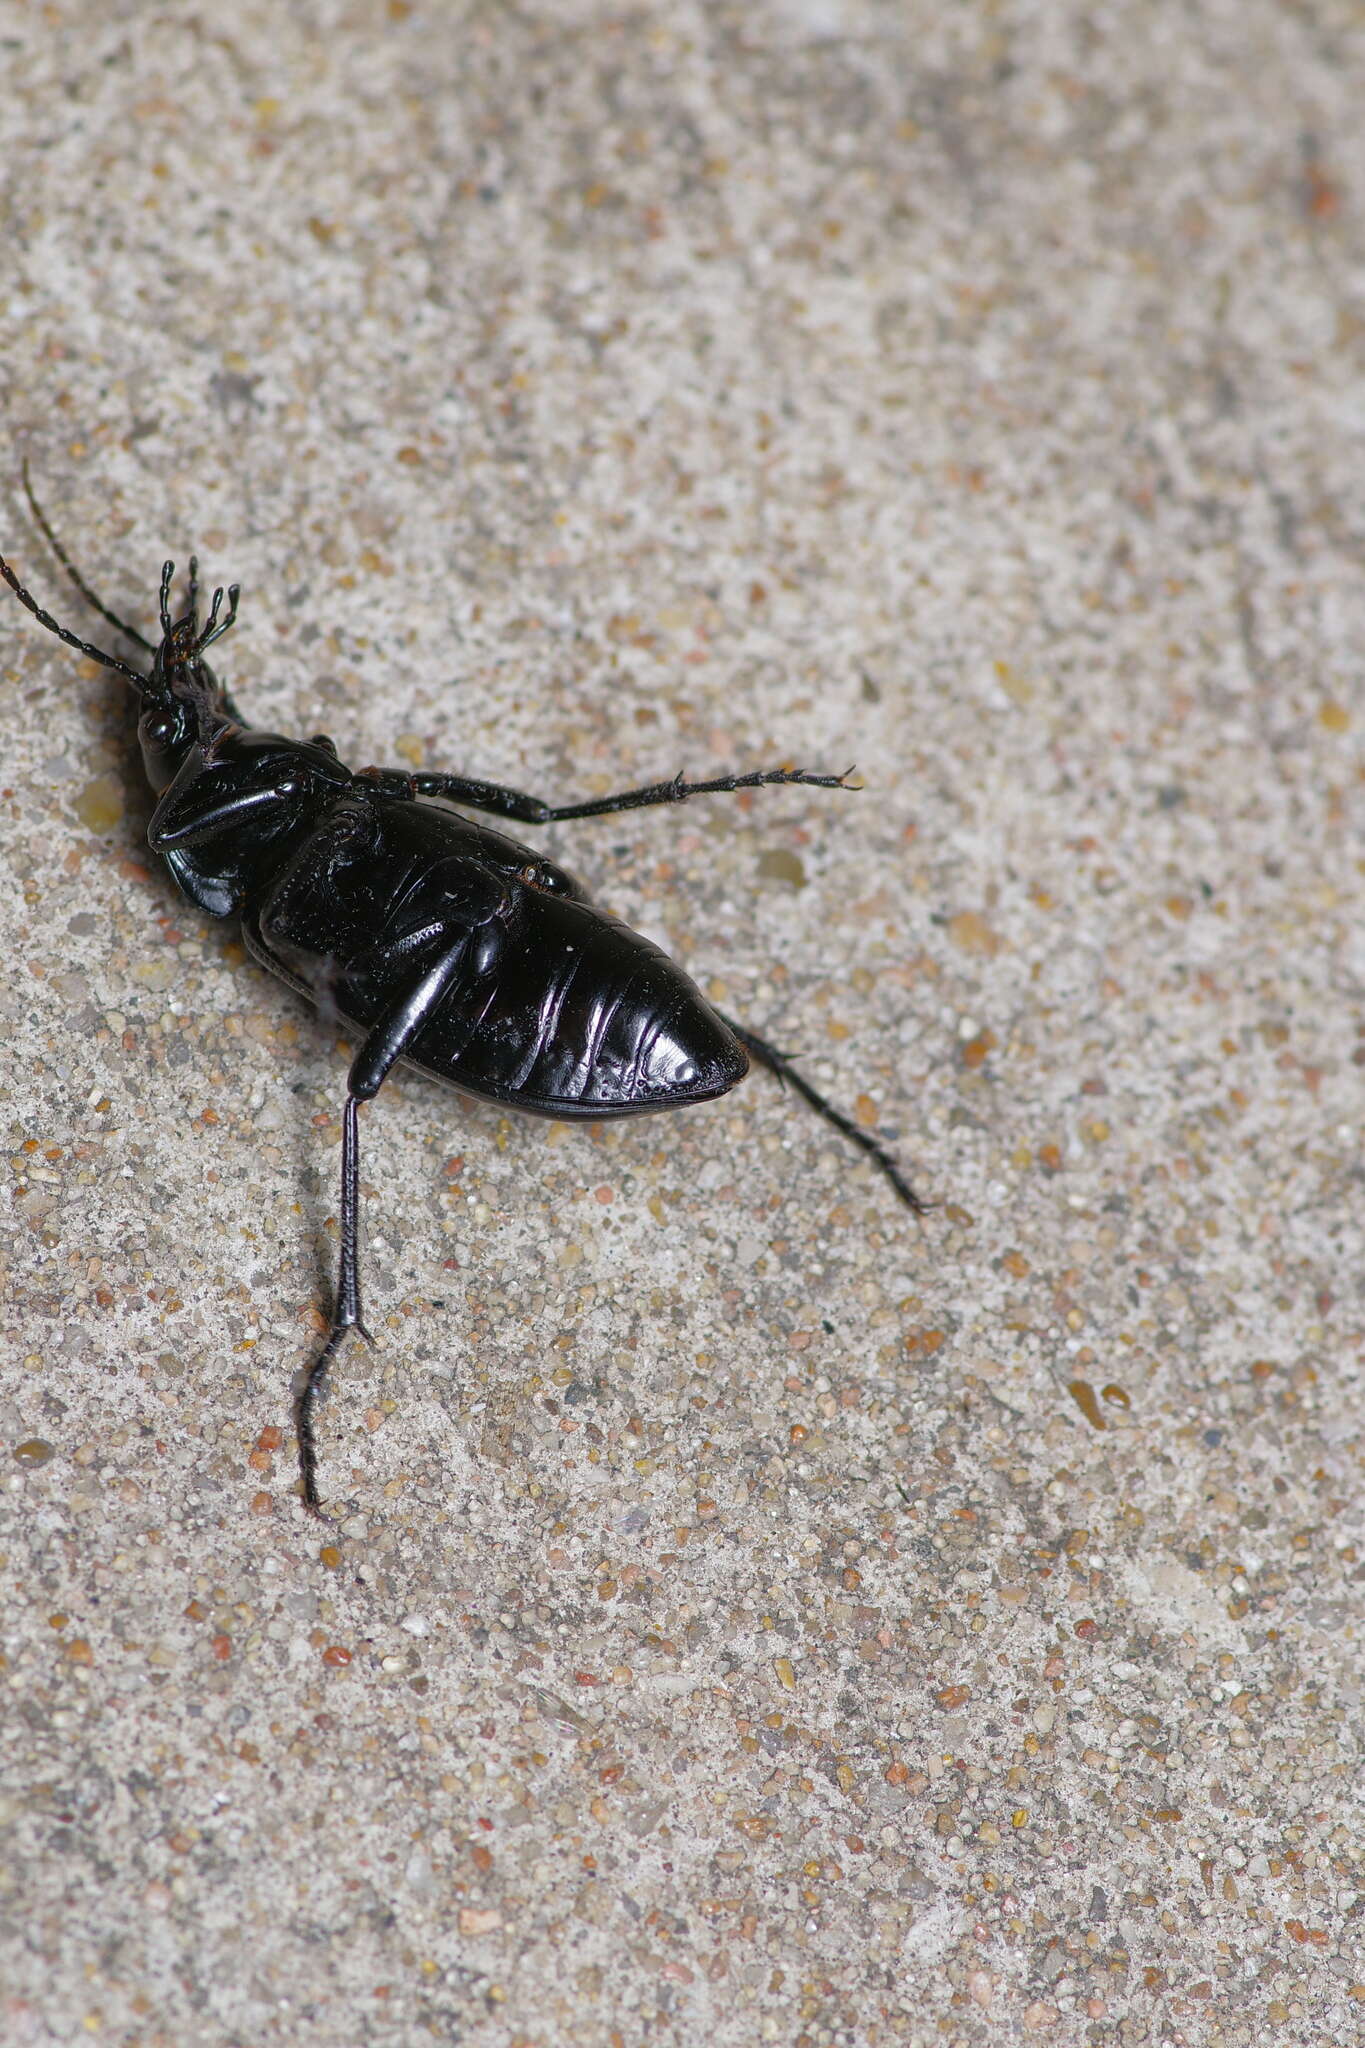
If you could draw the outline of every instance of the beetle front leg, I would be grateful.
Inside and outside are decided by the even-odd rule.
[[[559,805],[500,784],[439,772],[408,773],[367,767],[359,773],[378,784],[388,795],[445,800],[524,823],[545,824],[616,813],[637,808],[683,803],[693,796],[775,785],[795,785],[847,789],[853,768],[838,776],[786,768],[758,771],[690,783],[681,772],[669,780],[581,803]]]

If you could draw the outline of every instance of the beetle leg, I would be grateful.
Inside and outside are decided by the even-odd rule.
[[[305,1506],[313,1513],[321,1511],[316,1482],[316,1449],[313,1422],[313,1409],[331,1365],[349,1331],[356,1328],[368,1343],[373,1341],[363,1321],[358,1266],[359,1155],[358,1134],[358,1098],[350,1092],[344,1109],[340,1209],[340,1248],[336,1299],[329,1333],[322,1351],[310,1366],[296,1404],[296,1427]]]
[[[754,1032],[726,1015],[721,1019],[755,1060],[770,1070],[782,1085],[790,1085],[821,1117],[855,1144],[877,1165],[904,1204],[916,1215],[925,1214],[927,1206],[903,1175],[891,1155],[879,1141],[832,1104],[801,1075],[792,1060]]]
[[[683,802],[696,795],[727,792],[768,785],[800,785],[830,788],[848,788],[851,768],[842,775],[831,775],[782,767],[690,783],[681,772],[670,780],[575,804],[554,805],[538,797],[506,786],[467,777],[436,772],[409,774],[402,771],[371,769],[359,771],[393,794],[442,799],[525,823],[550,823]]]
[[[471,931],[465,926],[445,945],[432,965],[406,989],[369,1031],[351,1066],[343,1122],[338,1278],[330,1330],[321,1352],[308,1371],[296,1405],[296,1425],[304,1503],[313,1514],[320,1511],[313,1412],[319,1390],[348,1332],[354,1328],[369,1341],[373,1341],[363,1322],[358,1249],[359,1203],[358,1106],[376,1094],[394,1063],[402,1056],[446,994],[465,961],[471,942]]]
[[[480,926],[473,935],[466,925],[453,940],[448,940],[431,965],[405,990],[369,1032],[352,1065],[348,1079],[350,1095],[365,1101],[377,1093],[393,1064],[402,1057],[444,997],[464,964],[472,942],[477,946],[485,928]]]

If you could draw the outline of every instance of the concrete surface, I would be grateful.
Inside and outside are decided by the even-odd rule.
[[[383,1349],[349,1353],[321,1429],[329,1527],[297,1506],[289,1395],[329,1285],[343,1060],[331,1035],[152,873],[122,693],[3,599],[6,1208],[3,1423],[3,2039],[70,2044],[716,2043],[1347,2044],[1365,2029],[1360,1823],[1361,1069],[1362,19],[1346,0],[940,5],[278,5],[209,10],[7,2],[0,11],[0,519],[4,550],[66,621],[104,637],[43,546],[16,482],[24,452],[59,531],[106,602],[146,626],[164,553],[245,585],[223,671],[260,724],[333,732],[352,761],[443,763],[567,795],[784,760],[865,771],[860,797],[784,791],[555,830],[545,842],[892,1142],[937,1210],[915,1228],[845,1146],[762,1077],[696,1114],[584,1133],[499,1116],[406,1077],[364,1118],[368,1297]]]

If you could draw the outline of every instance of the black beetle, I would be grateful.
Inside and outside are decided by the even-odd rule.
[[[203,657],[236,620],[240,586],[216,590],[200,624],[197,561],[190,557],[187,609],[171,617],[172,562],[162,565],[157,646],[99,602],[66,555],[33,493],[25,463],[23,485],[36,522],[84,600],[152,659],[145,673],[61,627],[0,557],[0,575],[35,618],[68,645],[126,678],[140,701],[138,733],[146,775],[158,800],[147,834],[184,896],[212,918],[239,918],[248,949],[275,974],[358,1030],[362,1043],[350,1069],[343,1120],[338,1281],[330,1331],[297,1396],[296,1419],[304,1503],[318,1510],[313,1405],[347,1331],[363,1327],[358,1258],[358,1105],[375,1094],[398,1059],[476,1096],[551,1118],[613,1118],[684,1106],[728,1092],[756,1058],[871,1157],[912,1212],[924,1206],[881,1143],[825,1100],[770,1043],[711,1007],[693,982],[660,948],[596,905],[573,875],[501,832],[444,808],[450,803],[537,825],[771,784],[846,787],[848,778],[781,768],[699,782],[673,780],[578,804],[553,805],[513,789],[459,775],[345,767],[327,735],[301,741],[249,727]]]

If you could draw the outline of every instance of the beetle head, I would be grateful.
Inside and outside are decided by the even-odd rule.
[[[187,608],[177,619],[170,615],[170,593],[175,564],[167,560],[162,569],[159,606],[162,639],[154,651],[151,673],[143,680],[139,736],[147,777],[158,794],[169,785],[192,744],[212,745],[215,735],[232,722],[232,707],[203,654],[236,620],[241,586],[215,589],[206,618],[200,622],[198,600],[198,562],[191,556]]]

